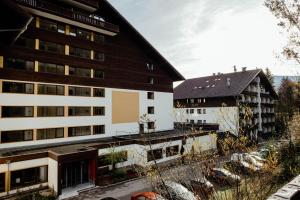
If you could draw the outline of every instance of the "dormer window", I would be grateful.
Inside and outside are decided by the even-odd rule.
[[[152,63],[147,63],[146,65],[148,70],[150,71],[154,71],[154,64]]]

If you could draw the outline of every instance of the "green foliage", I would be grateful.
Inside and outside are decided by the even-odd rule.
[[[126,170],[121,168],[122,169],[116,169],[112,171],[112,177],[116,179],[121,179],[125,178],[127,174]]]

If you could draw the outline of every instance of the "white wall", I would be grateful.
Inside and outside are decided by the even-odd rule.
[[[58,162],[50,158],[48,158],[48,164],[49,162],[48,169],[48,186],[54,190],[56,193],[58,190],[58,179],[57,181],[58,175]]]

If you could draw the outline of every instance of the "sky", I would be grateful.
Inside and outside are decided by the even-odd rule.
[[[274,75],[294,75],[300,72],[300,67],[293,62],[280,58],[280,53],[286,41],[285,37],[281,30],[277,25],[278,21],[263,4],[264,0],[108,0],[151,44],[186,78],[192,78],[211,75],[218,72],[224,73],[233,72],[233,67],[235,64],[238,70],[245,66],[247,69],[264,68],[268,67]]]

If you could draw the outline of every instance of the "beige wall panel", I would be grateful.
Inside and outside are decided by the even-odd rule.
[[[139,119],[139,93],[137,92],[129,92],[113,91],[112,94],[112,122],[113,124],[122,123],[130,123],[134,122],[138,123]]]

